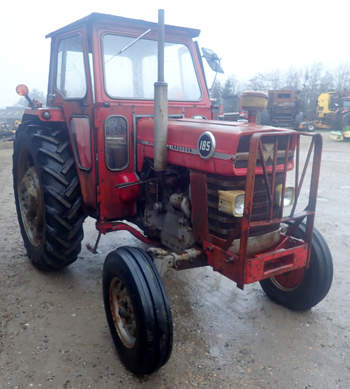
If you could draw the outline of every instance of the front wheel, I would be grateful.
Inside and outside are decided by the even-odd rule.
[[[308,310],[320,302],[327,294],[330,288],[333,277],[333,271],[332,256],[327,244],[318,230],[314,229],[311,247],[311,254],[309,267],[306,269],[299,269],[260,281],[261,286],[264,291],[271,300],[292,310]],[[306,228],[305,224],[301,224],[295,232],[295,237],[300,238],[304,237]]]
[[[150,257],[141,249],[130,247],[121,247],[109,254],[105,261],[103,271],[103,293],[105,310],[112,337],[122,362],[127,369],[138,375],[151,374],[167,362],[170,356],[172,348],[172,336],[173,332],[171,314],[166,293],[159,275]]]

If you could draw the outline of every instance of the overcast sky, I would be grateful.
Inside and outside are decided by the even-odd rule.
[[[116,15],[157,22],[157,8],[165,8],[165,23],[188,27],[200,28],[201,32],[199,39],[200,46],[211,48],[221,57],[226,76],[233,74],[239,79],[248,79],[258,72],[279,69],[285,70],[292,66],[299,67],[321,61],[330,67],[346,62],[350,62],[349,37],[350,15],[350,2],[345,0],[341,1],[305,0],[280,0],[200,1],[178,0],[164,1],[154,0],[140,1],[94,0],[72,1],[63,0],[51,1],[2,1],[0,12],[0,48],[0,108],[18,102],[18,97],[15,93],[15,86],[19,83],[26,83],[30,89],[41,89],[46,95],[49,58],[49,40],[45,39],[46,34],[93,12],[110,13]]]

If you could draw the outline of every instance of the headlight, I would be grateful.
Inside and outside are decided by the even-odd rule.
[[[294,201],[294,197],[295,191],[294,187],[286,187],[285,190],[283,202],[283,207],[288,207],[292,205]],[[282,198],[282,184],[281,184],[276,187],[278,205],[281,206],[282,201],[281,196]]]
[[[218,208],[220,212],[223,212],[229,215],[232,215],[236,217],[242,217],[244,212],[245,192],[241,190],[225,191],[219,190],[218,193],[219,199]]]

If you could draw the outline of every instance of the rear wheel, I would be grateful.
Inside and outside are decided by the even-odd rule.
[[[168,299],[159,275],[150,257],[143,250],[130,247],[121,247],[109,254],[105,261],[103,271],[103,293],[105,310],[112,337],[121,360],[127,369],[139,375],[152,373],[166,363],[170,356],[172,347],[172,322]]]
[[[34,266],[42,270],[60,270],[75,261],[81,249],[81,241],[83,237],[83,230],[82,225],[84,217],[79,183],[69,141],[65,129],[58,130],[34,124],[21,125],[17,131],[14,144],[13,167],[13,174],[14,190],[17,214],[21,232],[28,255]]]
[[[260,281],[262,288],[269,298],[279,304],[293,310],[308,310],[320,302],[327,294],[330,288],[333,277],[333,267],[331,254],[327,244],[320,233],[314,228],[311,251],[310,263],[308,269],[299,269],[274,277]],[[295,233],[295,237],[300,238],[304,237],[306,228],[305,224],[301,224]]]

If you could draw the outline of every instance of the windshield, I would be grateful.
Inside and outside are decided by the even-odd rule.
[[[113,98],[153,99],[154,95],[154,83],[157,79],[157,41],[145,39],[141,39],[136,42],[130,47],[118,55],[123,48],[135,40],[135,38],[108,34],[103,36],[103,58],[105,89],[108,95]],[[168,100],[197,101],[201,98],[201,93],[191,55],[189,50],[184,44],[170,43],[166,42],[164,51],[165,63],[165,79],[168,84]]]

